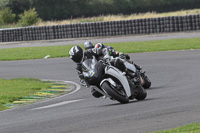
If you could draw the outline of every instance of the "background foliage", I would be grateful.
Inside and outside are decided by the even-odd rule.
[[[19,23],[21,26],[28,26],[36,23],[41,20],[40,19],[38,16],[37,11],[36,13],[35,8],[29,10],[28,11],[24,11],[24,13],[19,15],[20,18]]]
[[[16,19],[19,19],[18,15],[31,8],[35,8],[40,17],[44,20],[62,20],[71,18],[82,17],[87,17],[103,15],[112,14],[123,14],[142,13],[151,11],[160,12],[165,12],[190,9],[199,8],[200,6],[200,1],[198,0],[0,0],[0,8],[8,7],[17,15]]]
[[[0,13],[0,24],[3,24],[1,25],[5,24],[9,24],[14,22],[16,15],[11,12],[13,11],[9,9],[11,8],[5,8],[1,10]]]

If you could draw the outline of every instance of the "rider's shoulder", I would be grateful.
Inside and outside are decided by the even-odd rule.
[[[93,53],[93,52],[95,48],[91,48],[93,49],[88,49],[84,52],[87,53]]]
[[[85,55],[95,55],[97,51],[96,50],[95,48],[91,48],[93,49],[89,49],[84,52]]]

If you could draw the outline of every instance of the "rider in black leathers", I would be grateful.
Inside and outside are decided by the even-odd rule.
[[[84,77],[82,69],[82,62],[87,59],[92,59],[93,57],[94,56],[98,61],[102,56],[106,58],[104,59],[109,59],[110,55],[109,54],[109,50],[106,48],[100,49],[96,48],[88,49],[84,52],[82,48],[79,46],[75,46],[71,48],[69,52],[70,57],[73,61],[77,63],[77,67],[76,67],[80,80],[81,85],[86,87],[90,85],[84,80]],[[132,78],[136,75],[134,75],[128,71],[127,70],[123,62],[119,59],[115,59],[111,60],[111,65],[115,66],[116,67],[122,71],[126,72],[127,75],[131,78]],[[91,90],[94,92],[92,92],[93,96],[94,96],[98,98],[99,97],[103,95],[99,95],[97,96],[93,94],[99,93],[94,91],[96,90]]]
[[[131,60],[129,55],[128,54],[124,54],[121,52],[116,51],[113,49],[114,48],[108,45],[105,45],[101,43],[97,43],[95,46],[91,43],[93,42],[87,41],[84,43],[84,46],[85,50],[91,49],[95,47],[96,48],[102,49],[107,48],[109,51],[110,56],[113,56],[114,58],[116,57],[120,57],[122,59],[126,59],[128,62],[133,64],[136,68],[136,69],[141,70],[142,68],[142,67],[138,65]]]
[[[123,54],[122,52],[115,51],[111,46],[102,44],[103,43],[98,43],[94,46],[91,41],[87,41],[84,43],[84,47],[86,51],[85,52],[85,56],[86,54],[88,58],[92,58],[94,55],[97,60],[104,58],[110,58],[110,56],[116,57],[120,57],[121,59],[125,59],[134,65],[135,65],[136,69],[140,70],[142,69],[141,66],[138,65],[134,63],[133,62],[130,58],[131,57],[127,54]],[[80,63],[77,63],[76,68],[78,74],[80,79],[80,83],[85,86],[84,76],[83,76],[82,72],[82,68]],[[115,65],[119,67],[121,66],[119,65],[121,61],[117,60],[117,63],[116,61]],[[114,60],[110,63],[113,65],[116,60]]]

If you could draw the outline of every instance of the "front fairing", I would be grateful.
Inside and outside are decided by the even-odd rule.
[[[99,78],[103,75],[104,71],[104,68],[102,64],[98,62],[97,61],[94,57],[93,59],[89,59],[85,60],[82,64],[83,70],[83,74],[85,78],[88,82],[88,83],[92,85],[96,85],[96,82],[97,84]]]
[[[83,71],[86,72],[93,70],[95,68],[95,64],[98,62],[94,59],[88,59],[86,60],[82,63]]]
[[[131,89],[126,76],[125,77],[125,73],[122,72],[118,69],[112,66],[109,66],[109,68],[108,66],[106,70],[105,68],[105,74],[110,75],[112,77],[114,77],[119,80],[125,91],[128,97],[132,96],[131,95]],[[103,83],[102,81],[101,85]]]

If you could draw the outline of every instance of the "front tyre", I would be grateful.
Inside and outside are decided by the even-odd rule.
[[[107,92],[107,94],[116,100],[123,104],[130,102],[129,101],[129,99],[125,93],[124,90],[120,90],[120,89],[113,87],[115,86],[110,85],[110,83],[106,81],[102,84],[102,88]]]

